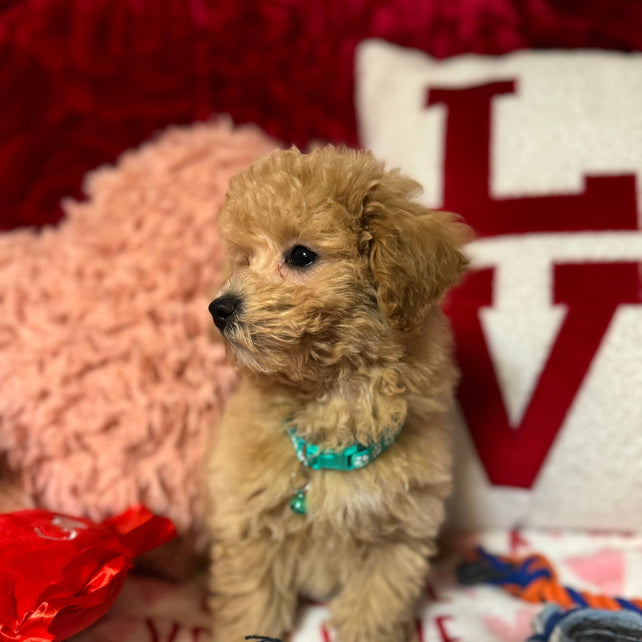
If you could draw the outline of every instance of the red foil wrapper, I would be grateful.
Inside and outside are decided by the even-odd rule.
[[[99,524],[86,519],[73,517],[43,510],[29,510],[0,515],[0,641],[61,641],[79,632],[100,618],[114,602],[132,565],[133,558],[172,539],[177,532],[170,520],[156,516],[144,507],[138,506]]]

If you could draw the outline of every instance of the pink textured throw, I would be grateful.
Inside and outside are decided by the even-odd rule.
[[[103,167],[90,174],[85,181],[86,202],[65,202],[66,219],[56,228],[17,231],[0,236],[0,452],[28,497],[38,505],[99,520],[138,501],[173,519],[180,531],[202,535],[203,492],[202,463],[207,437],[235,381],[225,360],[223,346],[214,339],[207,305],[220,280],[222,248],[215,221],[231,176],[257,157],[274,149],[276,144],[255,128],[232,129],[230,123],[221,121],[170,129],[138,150],[124,154],[115,167]]]

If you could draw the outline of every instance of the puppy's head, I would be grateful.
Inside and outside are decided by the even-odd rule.
[[[295,150],[277,151],[253,164],[233,179],[219,221],[228,244],[232,273],[210,310],[227,343],[232,361],[239,367],[299,382],[360,367],[401,349],[402,337],[420,330],[431,306],[437,303],[447,288],[457,281],[467,262],[460,249],[467,228],[447,214],[431,211],[413,201],[420,191],[419,184],[395,171],[388,171],[371,154],[327,147],[305,155]]]

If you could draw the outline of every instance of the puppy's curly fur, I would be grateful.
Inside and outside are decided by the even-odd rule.
[[[446,417],[456,379],[449,329],[437,303],[467,265],[460,249],[468,229],[448,214],[431,211],[414,202],[420,185],[396,171],[388,171],[368,153],[326,147],[306,155],[294,150],[272,152],[233,179],[219,223],[229,245],[233,272],[220,294],[235,301],[222,325],[230,359],[242,375],[241,383],[218,428],[209,461],[208,479],[213,508],[209,520],[213,539],[211,580],[214,641],[233,642],[253,633],[279,637],[292,628],[298,594],[328,600],[339,642],[398,642],[410,639],[413,609],[423,584],[451,482],[450,426]],[[300,465],[284,429],[289,419],[303,438],[325,449],[344,449],[355,442],[372,443],[404,426],[395,444],[367,467],[354,471],[309,471],[308,515],[293,514],[288,503],[293,494],[292,476],[300,475]],[[296,245],[310,249],[310,265],[297,265],[290,257]]]

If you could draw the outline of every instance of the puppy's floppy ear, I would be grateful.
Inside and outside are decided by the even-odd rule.
[[[469,228],[458,221],[454,215],[430,210],[412,200],[421,192],[421,185],[395,170],[384,174],[372,182],[363,201],[363,241],[369,254],[370,268],[376,282],[378,304],[392,326],[402,331],[413,331],[420,327],[430,306],[439,301],[446,290],[457,282],[469,262],[459,248],[469,237]]]

